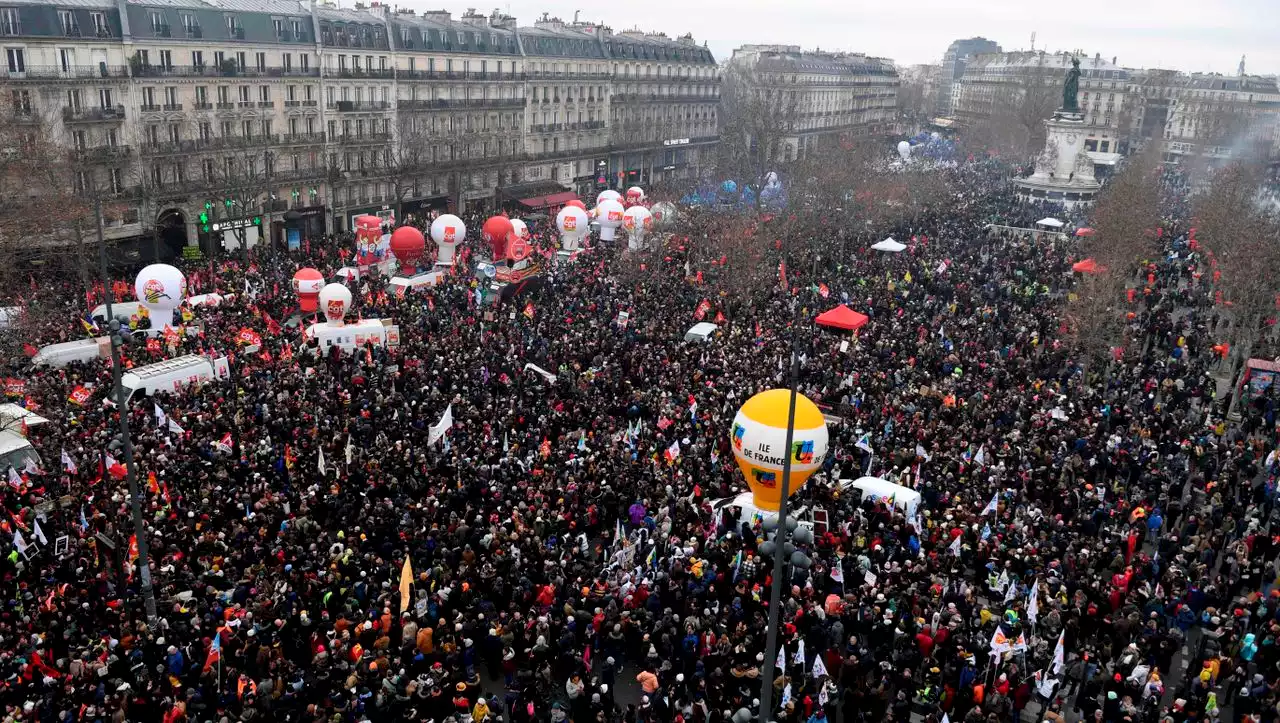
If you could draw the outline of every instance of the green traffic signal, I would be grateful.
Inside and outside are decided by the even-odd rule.
[[[201,212],[199,215],[199,222],[202,224],[207,226],[209,219],[209,214],[206,212]]]
[[[207,211],[212,209],[213,205],[211,201],[206,201],[204,205],[205,210]]]
[[[262,221],[262,220],[260,216],[255,216],[253,219],[253,224],[259,226],[261,225]]]

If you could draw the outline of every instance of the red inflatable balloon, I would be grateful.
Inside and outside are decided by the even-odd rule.
[[[402,226],[392,233],[390,241],[390,250],[401,265],[402,273],[413,273],[417,262],[423,254],[425,247],[425,237],[419,229],[411,226]]]
[[[492,251],[490,259],[497,261],[506,258],[507,237],[514,229],[509,218],[505,216],[494,216],[485,221],[482,227],[482,240],[489,245]]]
[[[585,211],[587,210],[586,205],[582,201],[577,199],[573,199],[565,203],[565,206],[573,206]]]

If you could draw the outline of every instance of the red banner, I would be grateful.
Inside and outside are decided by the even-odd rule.
[[[4,393],[8,396],[21,396],[25,394],[25,381],[17,378],[6,378],[4,381]]]
[[[247,327],[240,330],[236,338],[237,343],[245,345],[261,345],[262,341],[261,337],[258,333]]]
[[[69,401],[77,405],[82,406],[88,402],[92,396],[92,391],[83,386],[78,386],[69,394]]]

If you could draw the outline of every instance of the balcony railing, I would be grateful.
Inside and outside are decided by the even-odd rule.
[[[64,36],[78,38],[82,36],[81,31],[78,24],[73,23],[69,24],[63,24],[62,29]]]
[[[79,162],[98,163],[120,160],[129,157],[132,152],[132,148],[125,146],[103,146],[74,150],[73,155]]]
[[[109,107],[89,108],[79,108],[63,107],[63,122],[114,122],[123,121],[126,115],[125,106],[119,105]]]
[[[188,38],[193,39],[199,39],[203,38],[203,34],[202,27],[198,25],[193,25],[185,27],[185,31]]]
[[[152,27],[154,37],[168,38],[172,37],[171,28],[168,24],[153,24]]]
[[[179,103],[168,103],[163,105],[163,110],[167,112],[174,112],[183,110],[183,104]]]
[[[257,102],[257,107],[260,109],[269,109],[275,107],[274,101],[267,100],[265,101],[261,100]]]
[[[238,101],[238,108],[242,110],[247,109],[251,109],[255,107],[255,102],[251,101]]]
[[[200,111],[205,111],[212,110],[213,106],[210,102],[197,102],[193,104],[193,110]]]
[[[338,101],[333,105],[328,106],[328,110],[335,110],[339,112],[363,112],[388,110],[391,106],[390,102],[386,101]]]
[[[340,78],[362,78],[385,79],[391,79],[395,77],[395,73],[394,69],[374,69],[352,68],[340,68],[330,72],[329,77]]]
[[[474,98],[470,99],[401,99],[397,101],[397,108],[407,110],[437,110],[467,108],[519,108],[525,105],[525,98]]]
[[[718,102],[720,97],[718,93],[713,95],[676,95],[645,93],[615,93],[609,98],[614,103],[647,103],[651,102],[666,103],[709,103]]]
[[[338,134],[332,137],[331,141],[344,144],[381,143],[385,143],[391,139],[391,133],[375,132],[374,133],[356,134]]]
[[[129,74],[128,66],[109,65],[103,64],[94,66],[37,66],[27,65],[25,71],[10,71],[5,67],[0,67],[0,79],[15,80],[85,80],[108,78],[127,78]]]
[[[214,105],[217,110],[232,110],[236,107],[235,103],[231,102],[219,102]]]
[[[602,81],[610,79],[612,74],[608,72],[568,71],[550,71],[540,70],[536,71],[525,69],[524,74],[528,80],[582,80],[593,81],[598,80]]]

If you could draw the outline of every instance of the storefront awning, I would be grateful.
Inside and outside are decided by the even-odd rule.
[[[540,196],[520,199],[520,204],[532,209],[539,209],[562,205],[571,200],[578,199],[577,194],[570,192],[562,192],[545,196]]]

